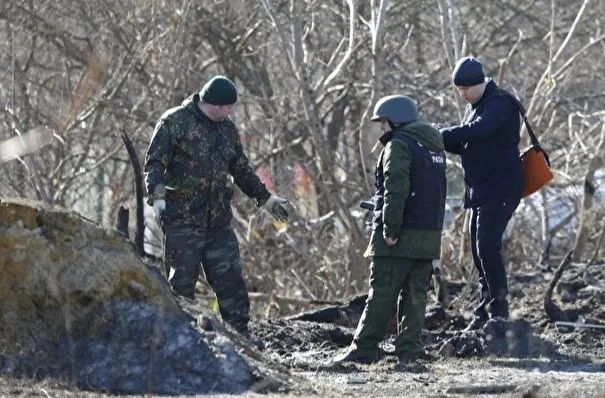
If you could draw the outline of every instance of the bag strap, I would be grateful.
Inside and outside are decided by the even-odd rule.
[[[531,126],[527,117],[525,109],[522,103],[511,93],[505,90],[500,88],[500,92],[512,99],[516,106],[523,119],[529,135],[533,147],[540,152],[542,152],[549,167],[550,167],[550,160],[547,152],[543,149],[538,140]]]

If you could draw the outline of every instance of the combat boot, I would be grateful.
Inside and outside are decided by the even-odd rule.
[[[416,362],[433,362],[440,358],[438,355],[423,350],[418,352],[408,353],[403,353],[398,355],[399,361],[402,364]]]
[[[261,339],[253,337],[250,333],[249,329],[246,325],[245,327],[241,327],[237,330],[240,335],[243,336],[249,346],[256,349],[260,351],[264,350],[265,346],[265,345]]]
[[[336,356],[333,360],[333,364],[355,363],[364,364],[370,364],[378,360],[378,355],[374,354],[375,355],[360,355],[357,351],[353,350],[348,350]]]

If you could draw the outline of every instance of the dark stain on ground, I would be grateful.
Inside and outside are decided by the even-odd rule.
[[[548,319],[544,311],[542,299],[548,277],[542,273],[528,272],[511,275],[511,320],[491,320],[481,330],[469,332],[463,330],[468,322],[458,309],[432,305],[427,308],[427,316],[423,338],[427,352],[439,357],[453,357],[544,358],[555,360],[570,358],[580,360],[597,356],[605,343],[605,332],[597,329],[558,329]],[[342,305],[324,307],[311,311],[307,311],[276,320],[272,319],[252,322],[251,328],[253,335],[264,342],[264,354],[288,366],[306,369],[325,366],[351,343],[356,327],[364,307],[367,295],[361,295]],[[557,290],[557,301],[562,302],[561,297],[573,293],[573,302],[560,304],[578,312],[580,319],[597,323],[605,320],[603,287],[588,286],[580,272],[572,270],[562,280],[561,288]],[[395,329],[393,320],[381,346],[383,358],[390,358]],[[451,297],[460,294],[466,285],[454,281],[446,286]],[[600,267],[592,267],[590,276],[592,281],[605,281],[605,270]],[[433,294],[431,302],[437,302]]]

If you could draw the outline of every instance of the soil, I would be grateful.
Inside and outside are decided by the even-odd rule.
[[[354,304],[322,309],[322,322],[293,319],[310,317],[298,315],[277,319],[256,319],[251,322],[252,335],[262,349],[244,348],[244,354],[254,358],[261,371],[270,370],[281,386],[277,391],[274,383],[261,383],[246,395],[275,397],[296,396],[340,396],[355,397],[407,396],[432,397],[477,396],[520,397],[605,397],[605,329],[556,327],[543,310],[543,296],[553,272],[529,266],[509,275],[511,311],[511,321],[490,321],[481,331],[463,332],[469,314],[462,310],[471,306],[464,284],[449,281],[448,288],[453,304],[445,310],[437,305],[434,293],[424,336],[427,352],[436,358],[402,365],[391,353],[393,336],[388,336],[381,345],[384,354],[377,363],[367,365],[357,364],[333,364],[332,359],[349,345],[354,333],[359,309],[358,300]],[[574,321],[605,324],[605,263],[593,264],[584,275],[585,264],[571,264],[555,289],[555,301]],[[0,378],[0,396],[46,396],[103,397],[108,395],[83,391],[47,380],[38,382],[18,381]],[[197,319],[198,327],[204,328],[205,316],[199,309],[204,307],[197,301],[182,304]],[[347,317],[324,315],[332,313],[341,314],[351,310]]]
[[[511,311],[511,320],[507,322],[491,321],[482,330],[475,332],[462,332],[470,314],[455,308],[471,308],[472,302],[464,297],[465,284],[448,282],[450,298],[460,298],[453,307],[446,310],[432,304],[424,335],[427,352],[434,355],[436,359],[401,366],[395,356],[389,354],[393,336],[387,337],[382,345],[385,354],[379,362],[369,365],[333,365],[332,358],[345,350],[352,340],[355,325],[341,325],[284,319],[256,321],[252,326],[252,333],[265,343],[264,356],[287,367],[296,374],[305,376],[321,395],[368,396],[470,396],[560,397],[605,397],[605,329],[573,328],[557,327],[546,315],[543,304],[544,294],[554,271],[529,265],[509,275]],[[557,285],[553,299],[558,306],[569,315],[571,321],[605,324],[605,270],[602,263],[592,265],[584,275],[585,264],[570,264]],[[432,302],[436,302],[435,294],[431,292]]]

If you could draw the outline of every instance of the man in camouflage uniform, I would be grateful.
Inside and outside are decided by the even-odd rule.
[[[216,76],[205,84],[201,91],[189,97],[179,106],[166,111],[157,122],[147,153],[144,167],[149,204],[153,206],[155,215],[165,234],[165,261],[169,274],[170,285],[176,294],[189,298],[194,298],[194,288],[198,278],[201,263],[206,278],[215,293],[223,320],[248,338],[249,299],[240,263],[238,243],[231,224],[232,214],[230,203],[233,193],[229,179],[229,174],[248,197],[255,198],[258,206],[263,206],[278,220],[285,221],[288,215],[284,206],[286,200],[271,194],[255,173],[243,151],[241,142],[235,126],[229,117],[233,105],[237,100],[236,86],[225,76]]]
[[[403,364],[425,356],[421,336],[424,323],[428,289],[432,270],[432,260],[440,257],[441,232],[443,225],[446,189],[444,146],[439,132],[419,118],[415,102],[407,96],[395,95],[383,98],[376,104],[372,121],[380,122],[383,133],[379,140],[384,146],[376,165],[373,230],[365,256],[372,257],[369,295],[351,345],[347,351],[336,358],[336,362],[354,362],[369,363],[378,359],[378,345],[384,337],[390,317],[395,312],[399,296],[398,317],[398,334],[394,343],[395,353]]]

